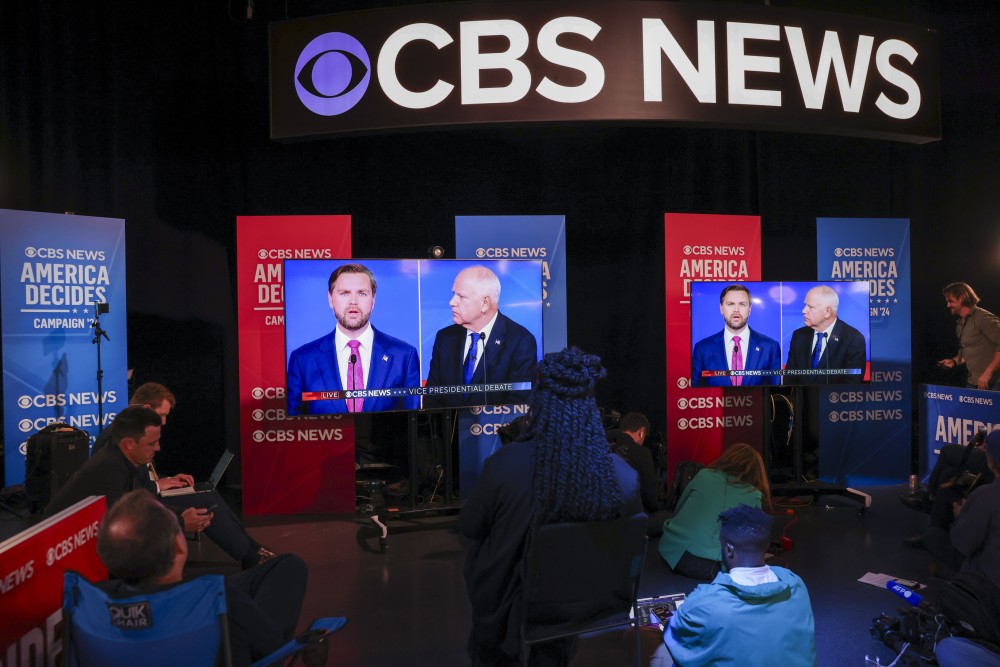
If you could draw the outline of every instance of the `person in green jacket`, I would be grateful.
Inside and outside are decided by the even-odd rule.
[[[659,553],[669,567],[680,575],[710,581],[721,569],[720,528],[718,517],[725,510],[744,504],[759,508],[764,504],[770,507],[770,489],[766,469],[759,453],[748,444],[733,444],[714,462],[697,473],[682,493],[673,516],[665,521],[659,544]]]

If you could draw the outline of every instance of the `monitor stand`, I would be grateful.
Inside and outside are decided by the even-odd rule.
[[[833,495],[845,497],[861,504],[858,508],[859,515],[863,515],[871,505],[871,498],[868,494],[846,486],[817,481],[808,482],[804,480],[803,442],[803,386],[791,387],[792,423],[792,482],[771,484],[772,496],[790,497],[809,496],[815,499],[820,497]],[[771,396],[772,389],[765,386],[763,395],[764,423],[771,424],[773,415]],[[773,429],[767,428],[765,435],[765,445],[770,452],[774,452]],[[769,466],[769,475],[774,475]]]

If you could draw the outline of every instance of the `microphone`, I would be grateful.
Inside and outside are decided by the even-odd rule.
[[[917,592],[899,583],[895,580],[891,580],[886,583],[886,588],[911,605],[915,607],[926,608],[930,606]]]

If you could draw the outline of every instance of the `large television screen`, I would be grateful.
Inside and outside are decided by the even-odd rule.
[[[756,282],[734,283],[696,281],[691,283],[692,386],[755,387],[770,385],[862,384],[870,379],[870,338],[869,281]]]
[[[484,260],[288,259],[284,263],[286,385],[290,415],[391,411],[526,403],[542,348],[542,266],[539,260]]]

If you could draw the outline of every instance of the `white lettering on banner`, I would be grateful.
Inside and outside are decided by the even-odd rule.
[[[880,297],[895,296],[895,280],[898,276],[898,269],[895,260],[849,260],[835,260],[831,267],[831,280],[869,279],[869,296]],[[842,250],[837,248],[837,255]]]
[[[903,382],[903,373],[900,369],[895,371],[872,371],[872,383]]]
[[[86,319],[80,318],[35,318],[32,323],[33,329],[85,329],[90,327],[89,323]]]
[[[877,409],[873,410],[857,410],[831,411],[828,416],[829,421],[834,423],[843,422],[884,421],[895,421],[903,419],[903,414],[901,409],[886,410],[884,409]]]
[[[515,414],[520,415],[527,414],[528,410],[528,405],[497,405],[495,406],[478,406],[470,408],[471,413],[475,415],[484,414]]]
[[[746,260],[702,259],[683,259],[681,262],[680,277],[697,279],[698,278],[710,279],[714,278],[733,279],[745,279],[749,277]]]
[[[65,259],[89,261],[105,261],[105,252],[102,250],[95,250],[34,247],[25,247],[25,255],[30,258],[51,259]]]
[[[531,89],[532,79],[531,72],[521,59],[529,49],[530,37],[523,25],[511,19],[460,22],[459,53],[460,61],[461,101],[463,105],[490,104],[508,104],[523,99]],[[548,62],[578,71],[584,75],[583,82],[576,86],[566,86],[544,76],[536,88],[540,95],[555,102],[573,104],[591,100],[602,91],[605,81],[605,71],[600,61],[590,54],[565,48],[557,42],[562,34],[579,34],[592,42],[602,28],[592,21],[578,17],[559,17],[545,24],[538,33],[537,50]],[[381,49],[376,70],[380,86],[387,97],[399,106],[410,109],[427,109],[443,102],[455,88],[454,84],[438,79],[428,90],[416,91],[404,87],[397,76],[397,61],[405,48],[415,41],[427,42],[440,50],[454,42],[453,38],[441,27],[427,23],[416,23],[399,28],[386,40]],[[501,69],[510,82],[503,86],[483,87],[481,81],[481,72]],[[503,51],[482,51],[479,44],[483,39],[502,37],[508,47]]]
[[[474,423],[470,425],[469,432],[474,436],[491,436],[496,435],[498,429],[506,425],[506,422],[499,422],[495,423],[488,423],[482,424]]]
[[[281,249],[260,249],[257,254],[258,259],[262,260],[269,259],[273,260],[292,259],[333,259],[333,255],[331,249],[327,248],[302,248],[294,249],[285,248]],[[255,282],[259,282],[256,276],[260,273],[262,266],[268,266],[267,273],[272,275],[275,269],[270,267],[276,266],[279,272],[279,281],[280,275],[281,264],[273,265],[263,265],[259,264],[255,273]],[[270,276],[267,280],[274,280]]]
[[[56,665],[56,659],[62,652],[62,640],[57,637],[56,628],[62,621],[62,610],[59,606],[55,611],[46,618],[44,627],[34,627],[29,630],[16,641],[12,642],[7,648],[6,656],[0,656],[5,659],[0,661],[0,667],[26,667],[30,665]]]
[[[285,443],[308,442],[328,442],[339,441],[343,439],[343,431],[339,428],[331,428],[323,429],[318,428],[314,429],[291,429],[257,430],[250,435],[255,443]]]
[[[31,578],[34,574],[34,560],[32,559],[8,573],[0,579],[0,595],[6,594],[15,587]]]
[[[735,256],[743,256],[747,254],[744,246],[718,246],[696,245],[685,245],[682,250],[685,255],[707,256],[708,255]]]
[[[971,396],[959,395],[959,403],[993,406],[993,399],[987,397]]]
[[[24,395],[18,398],[17,403],[18,407],[25,409],[33,407],[62,407],[68,405],[98,405],[98,394],[94,392],[77,392],[69,394],[43,394],[32,396]],[[103,392],[103,403],[114,403],[117,399],[117,392],[113,390]]]
[[[285,398],[285,387],[256,387],[251,390],[251,398],[258,400],[263,399],[280,399]]]
[[[858,46],[850,77],[838,32],[829,30],[825,32],[816,67],[809,62],[807,45],[801,28],[785,26],[784,31],[803,102],[807,109],[823,109],[830,70],[834,71],[843,112],[860,113],[875,39],[865,35],[845,37],[850,41],[857,40]],[[643,18],[642,25],[644,102],[663,102],[662,52],[700,104],[716,104],[715,21],[697,20],[697,67],[692,62],[661,19]],[[747,88],[746,77],[748,73],[780,74],[783,61],[779,57],[748,55],[747,42],[758,41],[781,42],[782,27],[777,24],[728,22],[726,26],[726,79],[728,83],[728,103],[753,106],[782,107],[783,101],[781,90]],[[904,120],[914,117],[920,109],[921,91],[915,80],[908,74],[892,66],[890,59],[897,55],[913,65],[918,55],[913,46],[901,40],[888,39],[876,49],[875,68],[886,82],[900,89],[906,95],[901,103],[892,102],[883,92],[876,98],[875,107],[891,118]]]
[[[678,428],[682,430],[688,430],[741,427],[752,427],[754,422],[753,415],[731,415],[727,416],[684,418],[679,419],[677,423]]]
[[[937,419],[935,431],[935,441],[945,444],[959,444],[966,445],[978,431],[983,430],[990,432],[1000,427],[1000,423],[989,423],[978,420],[940,415]]]
[[[76,533],[62,540],[57,544],[47,550],[46,557],[46,564],[51,566],[56,562],[67,556],[88,542],[95,539],[98,531],[99,523],[100,522],[96,521],[82,528]]]
[[[18,421],[18,428],[21,432],[28,433],[34,432],[40,430],[53,423],[64,421],[72,426],[86,430],[90,427],[97,426],[98,422],[97,415],[91,414],[86,414],[82,415],[70,415],[66,418],[53,416],[41,417],[33,419],[25,418]],[[112,412],[103,414],[103,422],[99,425],[106,426],[115,418],[117,413]]]
[[[753,407],[754,403],[753,397],[748,394],[736,396],[716,396],[690,397],[680,398],[677,402],[679,409],[699,409],[722,408],[747,407]]]
[[[511,258],[519,258],[528,259],[543,258],[547,256],[547,248],[543,247],[480,247],[475,250],[476,258],[490,258],[494,259]]]
[[[831,403],[862,402],[880,402],[899,401],[903,400],[903,394],[902,390],[868,390],[866,391],[853,391],[831,392],[828,396]]]
[[[84,306],[107,301],[107,289],[110,283],[107,266],[103,265],[59,263],[23,262],[20,281],[24,286],[24,305],[40,307],[65,306]],[[40,326],[37,328],[57,328],[58,324],[48,323],[52,326]],[[65,328],[81,328],[73,323]]]

